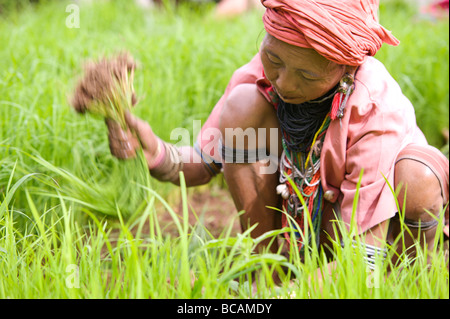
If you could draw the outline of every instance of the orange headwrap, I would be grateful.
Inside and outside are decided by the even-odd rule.
[[[263,19],[266,31],[277,39],[296,46],[315,49],[320,54],[326,58],[339,64],[358,66],[362,64],[368,56],[374,56],[384,43],[397,46],[400,42],[387,30],[378,23],[377,13],[379,0],[260,0],[266,9]]]

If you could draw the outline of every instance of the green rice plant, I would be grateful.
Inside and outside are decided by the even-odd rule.
[[[290,228],[290,262],[298,268],[295,279],[276,291],[283,292],[287,297],[306,298],[405,298],[405,292],[401,288],[406,277],[410,276],[411,281],[404,283],[404,287],[408,286],[411,290],[407,293],[417,294],[424,298],[447,298],[449,294],[447,285],[448,277],[448,248],[445,247],[442,229],[444,224],[443,218],[446,207],[443,208],[440,218],[434,217],[440,222],[436,230],[437,238],[432,247],[425,250],[418,237],[414,248],[418,251],[416,257],[412,258],[405,249],[404,236],[411,233],[403,222],[404,211],[400,210],[399,205],[396,199],[401,225],[400,237],[391,244],[387,244],[387,258],[383,260],[380,255],[376,256],[373,270],[369,268],[365,260],[366,254],[362,244],[362,240],[357,234],[356,217],[359,187],[363,172],[361,173],[353,205],[351,224],[347,225],[338,219],[333,222],[334,234],[340,234],[340,239],[331,239],[332,245],[332,261],[327,259],[322,247],[319,249],[313,240],[310,246],[305,248],[303,257],[298,253],[296,229],[300,228],[293,219],[288,217]],[[307,208],[303,202],[305,212],[305,225],[309,225],[304,232],[300,232],[300,240],[307,242],[308,235],[314,238],[314,234],[307,234],[314,231]],[[438,291],[433,291],[429,283],[436,283],[439,287]],[[403,253],[399,256],[397,252],[397,246],[403,247]],[[394,265],[391,260],[394,255],[397,261]],[[392,193],[397,199],[397,193],[391,188]],[[298,197],[302,200],[301,195],[297,192]]]
[[[329,276],[330,264],[324,257],[323,252],[314,253],[300,261],[294,258],[262,252],[257,254],[254,249],[260,241],[290,230],[284,229],[270,232],[254,240],[247,231],[232,238],[229,228],[217,239],[197,230],[203,225],[186,226],[186,213],[180,217],[173,211],[169,212],[177,226],[179,234],[173,238],[165,236],[159,225],[153,201],[148,203],[143,213],[132,222],[127,222],[122,218],[116,228],[109,226],[110,222],[85,209],[91,220],[86,226],[79,224],[74,217],[74,204],[61,196],[59,205],[48,210],[61,210],[62,217],[58,218],[54,214],[48,222],[42,217],[46,214],[37,211],[32,192],[26,192],[29,205],[34,211],[30,217],[34,226],[28,229],[17,229],[14,224],[14,210],[10,204],[0,220],[0,284],[0,298],[42,298],[45,291],[45,298],[308,298],[409,298],[413,296],[420,298],[448,298],[448,273],[443,251],[437,248],[433,256],[433,264],[427,264],[427,252],[420,250],[413,263],[406,255],[395,268],[386,261],[376,260],[377,272],[369,272],[363,260],[364,254],[362,250],[352,248],[347,226],[337,221],[336,226],[343,235],[343,247],[340,242],[333,242],[334,260]],[[282,273],[288,268],[295,279],[291,277],[281,277],[281,284],[275,285],[272,278],[274,272]],[[170,205],[152,189],[146,190],[170,209]],[[140,232],[146,223],[150,228],[148,235]],[[299,249],[293,244],[290,251],[293,255]]]

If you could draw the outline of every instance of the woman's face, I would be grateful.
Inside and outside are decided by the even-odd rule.
[[[261,58],[265,74],[280,97],[284,102],[292,104],[298,104],[319,98],[332,89],[340,80],[346,72],[346,67],[328,60],[320,55],[314,50],[291,45],[277,39],[267,33],[263,41],[261,51]]]

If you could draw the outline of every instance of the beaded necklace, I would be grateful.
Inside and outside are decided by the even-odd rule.
[[[277,111],[281,129],[283,133],[282,139],[283,151],[280,161],[280,184],[277,188],[277,193],[283,197],[283,209],[296,222],[290,223],[286,213],[282,215],[282,227],[290,226],[294,228],[298,248],[301,252],[306,245],[310,244],[313,238],[318,245],[322,218],[324,201],[320,175],[320,156],[327,130],[332,120],[341,119],[348,100],[354,89],[354,76],[346,73],[337,86],[332,89],[322,98],[299,105],[299,109],[313,103],[319,109],[327,113],[321,118],[316,114],[310,113],[315,119],[315,124],[308,121],[302,123],[300,118],[310,118],[299,114],[290,117],[280,118],[279,106],[283,103],[271,85],[263,87]],[[309,223],[304,224],[307,219],[311,221],[312,230],[306,232]],[[290,234],[286,232],[285,236],[288,242],[290,241]],[[321,123],[317,130],[316,123]],[[308,233],[308,238],[304,238],[306,233]],[[305,212],[309,215],[306,220]],[[286,125],[285,121],[292,122]],[[301,201],[297,193],[302,197]]]
[[[324,201],[323,196],[323,190],[320,177],[320,156],[321,150],[330,121],[330,113],[328,113],[319,129],[316,133],[307,153],[303,152],[293,151],[288,148],[285,138],[282,139],[283,145],[283,152],[280,163],[280,184],[276,190],[283,196],[283,209],[295,220],[291,224],[295,231],[298,246],[301,251],[304,245],[305,240],[307,245],[313,240],[312,236],[314,233],[314,238],[317,244],[318,244]],[[301,238],[306,232],[305,215],[306,211],[309,217],[312,227],[308,232],[308,238]],[[282,220],[283,227],[289,226],[288,217],[283,213]],[[297,193],[303,198],[305,206],[302,203]],[[285,234],[288,241],[290,240],[289,232]],[[289,180],[293,181],[295,188],[292,184]]]
[[[303,250],[304,246],[310,243],[314,234],[314,240],[318,243],[323,207],[323,191],[320,179],[320,154],[327,130],[331,121],[330,115],[331,103],[331,98],[335,95],[337,88],[334,88],[320,100],[301,105],[295,107],[289,111],[297,112],[289,116],[288,111],[281,109],[285,106],[272,87],[266,90],[277,112],[281,129],[283,134],[282,139],[283,152],[280,161],[280,184],[277,188],[277,192],[283,197],[283,210],[296,221],[290,224],[287,215],[282,215],[282,227],[293,226],[299,250]],[[302,238],[305,233],[305,218],[304,214],[307,210],[313,229],[308,231],[309,238]],[[306,204],[303,205],[295,190],[296,188]],[[300,121],[306,117],[315,119],[312,121]],[[290,241],[290,233],[285,233],[286,240]]]

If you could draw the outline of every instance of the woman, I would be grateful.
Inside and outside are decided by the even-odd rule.
[[[287,214],[276,213],[272,207],[281,207],[297,221],[298,244],[300,249],[314,239],[324,246],[329,245],[328,235],[336,239],[331,222],[338,217],[347,225],[351,223],[354,199],[360,182],[355,220],[358,234],[362,237],[369,257],[383,252],[386,241],[397,237],[401,232],[397,206],[390,185],[399,191],[400,209],[405,211],[404,221],[415,238],[420,235],[430,247],[434,240],[440,212],[448,202],[448,160],[436,149],[427,145],[426,139],[417,127],[413,107],[381,63],[372,57],[384,43],[396,45],[400,42],[377,22],[378,1],[374,0],[262,0],[266,9],[263,19],[267,34],[262,43],[260,51],[249,63],[235,72],[226,90],[203,127],[195,147],[177,148],[158,139],[147,123],[129,114],[126,120],[137,136],[121,131],[116,124],[108,122],[111,152],[118,158],[135,157],[135,150],[142,145],[152,174],[160,180],[178,183],[178,173],[183,171],[188,186],[204,184],[222,169],[237,209],[246,211],[240,218],[243,229],[258,223],[251,235],[255,237],[288,223]],[[303,215],[310,214],[318,238],[303,238]],[[208,133],[212,129],[220,129],[220,139]],[[295,188],[299,190],[306,202],[307,211],[303,206]],[[408,236],[405,247],[411,247],[414,240]],[[277,158],[277,171],[272,170],[273,158]],[[278,251],[278,242],[269,246],[272,251]],[[448,208],[445,217],[448,237]],[[406,185],[408,194],[403,202]]]

